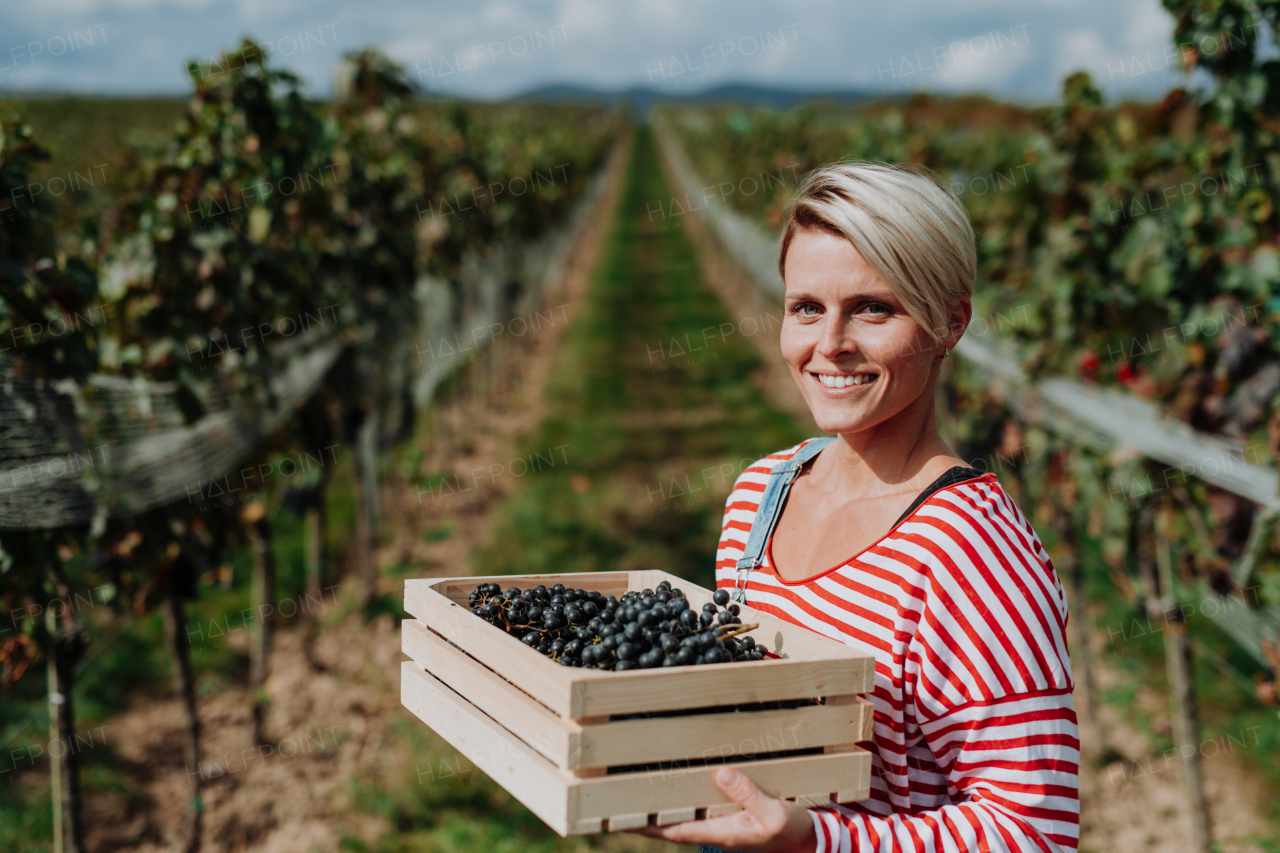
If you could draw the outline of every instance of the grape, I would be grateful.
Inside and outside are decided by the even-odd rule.
[[[512,586],[503,591],[497,583],[480,584],[467,595],[471,612],[563,665],[623,671],[633,669],[763,660],[766,652],[750,637],[726,637],[741,625],[740,607],[727,604],[727,593],[722,589],[698,611],[693,608],[683,592],[664,580],[654,588],[606,596],[599,592],[566,587],[562,583],[525,589]]]

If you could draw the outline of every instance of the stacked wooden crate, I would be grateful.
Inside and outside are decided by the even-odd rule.
[[[873,688],[874,660],[870,655],[745,606],[742,621],[760,625],[752,634],[771,654],[762,661],[611,672],[562,666],[469,612],[467,596],[480,582],[525,588],[559,583],[612,595],[654,587],[664,579],[683,589],[695,610],[710,600],[713,593],[663,572],[641,572],[407,580],[404,607],[414,618],[403,623],[402,650],[413,659],[402,664],[402,704],[563,836],[633,828],[652,822],[661,825],[727,813],[738,808],[715,785],[712,775],[728,759],[770,794],[809,805],[864,800],[869,794],[870,754],[853,744],[872,740],[872,704],[860,695]],[[724,707],[814,699],[801,707],[728,710]]]

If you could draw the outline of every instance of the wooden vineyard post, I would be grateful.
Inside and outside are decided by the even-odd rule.
[[[200,725],[196,694],[195,675],[191,664],[190,639],[184,604],[171,579],[164,601],[164,617],[166,641],[172,661],[174,686],[186,714],[186,729],[183,741],[183,763],[190,780],[193,768],[195,772],[184,850],[188,853],[197,853],[201,846],[203,808],[201,798],[202,774],[200,770]]]
[[[377,575],[375,554],[378,512],[378,475],[377,471],[378,417],[376,410],[367,411],[356,434],[355,476],[356,510],[356,547],[360,576],[358,592],[358,605],[367,610],[377,594]]]
[[[265,745],[264,722],[266,707],[265,684],[267,680],[274,622],[275,569],[274,556],[271,549],[271,527],[266,515],[266,507],[260,500],[246,506],[243,518],[247,522],[253,555],[252,602],[257,612],[256,636],[250,642],[251,685],[254,693],[253,717],[255,742]]]
[[[84,853],[84,843],[79,755],[72,747],[75,743],[75,713],[74,706],[75,668],[88,638],[73,616],[71,587],[56,561],[51,567],[50,574],[58,596],[46,609],[46,626],[50,634],[49,660],[50,760],[55,777],[53,791],[56,853]],[[54,743],[62,743],[62,756],[54,755]],[[54,614],[57,604],[64,615],[60,619]]]
[[[1194,671],[1185,615],[1181,608],[1177,607],[1173,595],[1173,563],[1170,547],[1169,527],[1172,521],[1168,511],[1158,513],[1155,525],[1156,559],[1164,601],[1166,663],[1169,681],[1172,725],[1175,742],[1184,760],[1186,788],[1192,826],[1191,845],[1198,852],[1209,853],[1212,849],[1212,825],[1205,792],[1198,735],[1198,707],[1195,694]]]
[[[57,732],[59,727],[58,713],[62,697],[58,675],[56,656],[57,632],[57,622],[53,607],[45,609],[45,624],[50,640],[49,651],[47,657],[47,682],[50,722],[50,732]],[[63,853],[62,772],[62,760],[51,756],[50,761],[51,795],[53,841],[52,850],[56,853]]]
[[[318,603],[322,601],[322,591],[326,566],[326,502],[328,479],[327,472],[309,493],[304,516],[304,530],[306,577],[306,630],[303,647],[305,656],[310,666],[318,671],[321,667],[315,655],[315,643],[318,633]]]
[[[1169,553],[1168,513],[1157,513],[1151,504],[1145,504],[1137,519],[1136,554],[1148,614],[1160,613],[1164,621],[1163,630],[1169,691],[1171,722],[1176,748],[1182,757],[1189,824],[1189,848],[1197,853],[1212,853],[1211,823],[1204,788],[1198,740],[1198,718],[1190,648],[1185,619],[1172,594],[1172,559]]]

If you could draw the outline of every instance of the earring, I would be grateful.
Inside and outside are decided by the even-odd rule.
[[[944,347],[941,357],[942,358],[944,359],[949,357],[949,349]]]

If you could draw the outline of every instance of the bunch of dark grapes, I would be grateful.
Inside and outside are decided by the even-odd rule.
[[[472,612],[563,665],[620,671],[633,669],[763,660],[766,652],[744,633],[757,626],[743,625],[737,604],[729,604],[728,592],[721,590],[699,611],[693,609],[681,590],[664,581],[654,589],[626,593],[620,597],[557,585],[522,590],[513,586],[503,591],[497,583],[480,584],[468,597]]]

